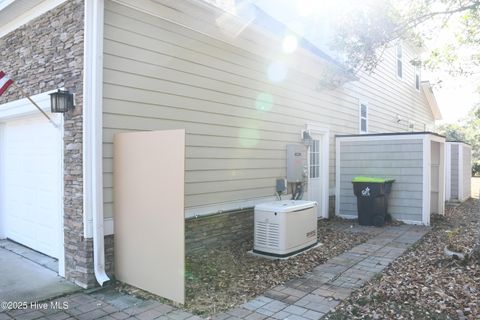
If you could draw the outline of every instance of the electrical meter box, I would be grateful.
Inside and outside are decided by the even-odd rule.
[[[305,180],[307,171],[306,154],[306,147],[301,144],[287,144],[287,181],[291,183],[301,182]]]

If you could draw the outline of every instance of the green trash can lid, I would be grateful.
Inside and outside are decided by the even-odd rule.
[[[352,182],[375,183],[383,183],[394,182],[395,180],[396,179],[388,178],[382,178],[372,177],[362,176],[358,176],[354,178],[353,177]]]

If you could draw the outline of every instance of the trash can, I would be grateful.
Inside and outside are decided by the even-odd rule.
[[[372,225],[380,227],[384,225],[388,215],[388,195],[390,194],[392,185],[395,180],[387,178],[379,178],[359,176],[352,179],[354,193],[357,198],[358,220],[360,225],[372,226]]]

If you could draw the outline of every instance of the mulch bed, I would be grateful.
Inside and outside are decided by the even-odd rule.
[[[328,315],[326,319],[480,319],[480,261],[474,259],[456,260],[445,256],[443,249],[447,246],[470,253],[480,234],[480,201],[476,199],[471,199],[455,208],[448,208],[445,216],[436,216],[433,221],[433,229],[418,243],[405,254],[391,264],[382,276],[369,283],[338,306],[334,312]]]
[[[333,219],[328,221],[319,221],[318,226],[319,241],[322,245],[307,252],[286,260],[272,260],[255,256],[247,253],[253,246],[251,242],[245,243],[233,248],[214,250],[204,255],[187,257],[186,291],[187,299],[186,309],[200,315],[210,315],[226,310],[243,303],[288,280],[301,276],[332,257],[340,254],[359,244],[368,240],[373,234],[345,231],[353,222],[339,219]]]

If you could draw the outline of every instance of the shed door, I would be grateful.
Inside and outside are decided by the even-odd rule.
[[[3,186],[1,211],[2,219],[5,224],[2,229],[6,237],[52,257],[59,258],[62,245],[60,236],[63,207],[62,202],[63,195],[62,190],[63,177],[62,170],[62,143],[61,130],[57,129],[42,116],[36,116],[17,120],[10,120],[4,124],[2,138],[0,142],[0,151],[2,156],[1,179]]]

